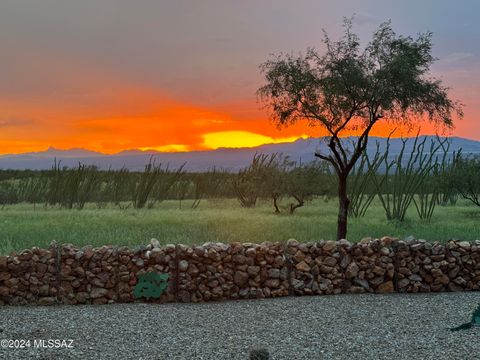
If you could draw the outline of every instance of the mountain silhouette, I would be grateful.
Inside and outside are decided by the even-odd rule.
[[[112,155],[108,155],[93,151],[78,148],[66,150],[61,150],[51,147],[45,151],[11,155],[0,155],[0,169],[27,169],[38,170],[51,168],[55,160],[60,162],[62,166],[73,167],[79,163],[97,166],[101,169],[118,169],[124,166],[133,171],[142,170],[152,157],[158,163],[174,168],[185,164],[185,169],[192,172],[203,171],[213,167],[222,168],[228,171],[237,171],[250,163],[255,153],[282,153],[289,156],[294,161],[308,162],[315,159],[314,153],[318,150],[327,149],[323,138],[309,138],[307,139],[299,139],[290,143],[267,144],[251,148],[221,148],[214,150],[182,152],[169,152],[145,151],[136,149],[126,150]],[[480,154],[480,141],[471,140],[457,137],[450,137],[450,154],[461,149],[463,154]],[[387,139],[379,137],[370,137],[367,150],[369,154],[374,154],[377,144],[381,151],[385,151]],[[390,142],[390,157],[394,157],[400,152],[402,145],[402,140],[394,137]],[[429,148],[430,141],[435,140],[436,136],[421,136],[419,140],[427,139],[426,152]],[[414,138],[408,138],[405,153],[410,152],[414,142]],[[348,142],[356,138],[343,138],[342,141]]]

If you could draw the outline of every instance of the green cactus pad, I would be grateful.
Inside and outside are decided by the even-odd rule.
[[[136,299],[144,298],[149,299],[158,299],[165,290],[167,289],[168,285],[169,274],[163,273],[152,272],[148,272],[143,274],[138,275],[138,281],[134,289],[134,295]]]

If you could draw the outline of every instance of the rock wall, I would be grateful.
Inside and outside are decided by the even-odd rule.
[[[203,246],[188,247],[183,245],[177,245],[179,260],[178,296],[180,302],[197,302],[213,300],[221,300],[245,298],[260,298],[282,296],[288,295],[289,283],[287,278],[288,274],[284,253],[284,246],[280,244],[246,244],[234,243],[229,245],[221,244],[207,244]]]
[[[431,243],[423,241],[399,241],[395,243],[398,266],[397,277],[398,275],[397,288],[399,292],[429,292],[479,290],[480,282],[480,241],[471,242],[448,242],[447,244]]]
[[[35,304],[41,305],[62,304],[99,304],[136,301],[133,290],[141,274],[151,271],[169,274],[169,286],[159,299],[148,300],[154,302],[197,302],[236,299],[277,297],[292,295],[324,295],[346,293],[367,293],[463,291],[480,290],[480,240],[465,242],[432,243],[421,240],[401,240],[385,237],[381,239],[366,238],[358,243],[352,244],[345,240],[313,243],[300,243],[292,239],[285,243],[233,244],[207,243],[201,246],[170,245],[162,246],[153,238],[149,245],[135,248],[105,246],[98,248],[51,244],[49,249],[34,248],[5,256],[0,256],[0,305],[12,305]]]

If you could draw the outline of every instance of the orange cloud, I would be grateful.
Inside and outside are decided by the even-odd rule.
[[[165,151],[181,151],[209,149],[223,147],[255,146],[267,143],[292,141],[300,137],[327,135],[321,128],[309,126],[306,122],[300,122],[296,125],[280,129],[267,119],[267,114],[253,98],[208,107],[204,107],[173,99],[164,91],[145,87],[104,69],[92,69],[85,65],[76,63],[74,59],[61,59],[46,55],[35,57],[36,74],[44,74],[33,79],[41,89],[44,83],[58,90],[19,96],[13,92],[0,98],[0,154],[43,150],[49,147],[66,148],[79,147],[109,153],[135,148]],[[374,127],[371,135],[388,136],[393,125],[385,123]],[[422,133],[436,133],[435,128],[430,125],[423,125]],[[408,129],[400,127],[395,136],[406,135]],[[28,62],[19,59],[19,66],[28,68]],[[354,131],[344,135],[355,135]]]

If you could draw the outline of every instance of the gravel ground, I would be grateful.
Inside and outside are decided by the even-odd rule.
[[[252,347],[266,347],[273,359],[480,359],[480,327],[451,333],[448,328],[469,321],[472,312],[480,301],[480,293],[466,293],[315,296],[199,304],[119,304],[98,306],[0,307],[0,339],[22,339],[31,341],[31,347],[20,349],[0,349],[0,359],[247,359]],[[35,339],[73,339],[73,348],[33,348]]]

